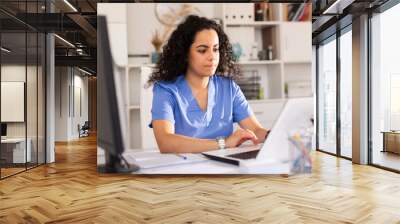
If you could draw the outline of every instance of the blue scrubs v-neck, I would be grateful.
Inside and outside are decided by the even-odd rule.
[[[211,75],[208,86],[208,94],[207,111],[202,111],[197,101],[193,95],[190,87],[183,75],[182,75],[172,82],[165,82],[163,81],[155,83],[153,89],[152,116],[152,120],[166,120],[171,122],[174,126],[175,130],[175,134],[178,134],[190,137],[208,139],[214,139],[220,136],[228,136],[232,134],[234,122],[238,122],[248,117],[253,114],[242,92],[237,84],[231,79],[218,75]],[[152,127],[151,122],[149,126]]]
[[[206,111],[203,111],[200,107],[195,97],[194,96],[189,84],[185,78],[182,79],[182,83],[184,94],[187,98],[190,103],[187,111],[189,116],[190,112],[193,116],[193,118],[198,119],[200,123],[201,122],[205,122],[207,128],[208,127],[209,127],[212,117],[212,110],[215,104],[215,85],[213,76],[209,78],[208,89],[207,104]]]

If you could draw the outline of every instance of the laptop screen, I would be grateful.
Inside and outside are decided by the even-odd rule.
[[[282,161],[289,159],[289,141],[288,139],[291,132],[304,128],[308,127],[312,125],[311,120],[314,116],[314,110],[313,97],[307,98],[296,98],[288,99],[278,119],[274,124],[274,125],[257,158],[261,160],[267,158],[275,158]]]

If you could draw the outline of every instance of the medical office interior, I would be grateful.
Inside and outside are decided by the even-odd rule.
[[[121,81],[124,109],[127,115],[127,136],[129,148],[136,149],[151,149],[158,148],[152,130],[148,125],[151,121],[152,88],[144,88],[150,75],[154,70],[157,56],[161,51],[161,46],[165,44],[170,34],[179,23],[183,21],[186,15],[193,14],[213,19],[222,25],[233,46],[233,52],[243,73],[243,77],[237,81],[257,118],[264,127],[271,128],[283,108],[284,103],[288,98],[305,97],[313,97],[313,90],[311,32],[311,4],[299,4],[300,7],[295,10],[284,4],[252,4],[248,3],[236,4],[210,3],[188,4],[166,4],[140,3],[112,7],[108,4],[98,4],[98,14],[106,16],[108,21],[111,45],[114,59],[119,71],[117,76]],[[259,9],[263,12],[255,18],[255,9]],[[295,34],[298,38],[289,38]],[[125,40],[122,34],[126,34]],[[145,17],[147,22],[143,23]]]
[[[0,198],[0,220],[15,221],[22,220],[24,215],[36,219],[40,222],[68,219],[77,221],[76,214],[83,214],[85,210],[69,209],[65,204],[57,206],[63,213],[60,218],[29,212],[16,212],[9,204],[17,198],[41,197],[43,190],[39,186],[56,193],[48,198],[61,201],[64,193],[74,200],[79,190],[88,197],[79,200],[90,202],[89,197],[106,197],[104,192],[117,192],[109,185],[131,192],[135,199],[139,198],[138,191],[154,194],[155,184],[161,186],[160,194],[179,188],[198,190],[185,185],[185,181],[211,182],[227,187],[232,180],[217,177],[211,180],[201,176],[174,178],[178,185],[172,185],[167,176],[149,180],[142,176],[101,176],[96,172],[97,146],[97,101],[97,15],[106,15],[116,73],[121,80],[127,120],[126,134],[129,148],[153,149],[157,147],[152,129],[148,128],[152,100],[151,88],[144,88],[147,78],[153,70],[163,44],[172,30],[186,15],[195,14],[215,19],[229,36],[236,57],[244,75],[239,84],[258,120],[267,128],[271,128],[287,100],[302,97],[312,97],[314,101],[314,133],[311,155],[313,162],[312,173],[297,178],[293,183],[291,177],[278,177],[280,188],[274,192],[301,194],[313,204],[317,201],[325,205],[335,197],[351,198],[345,213],[337,206],[323,212],[318,220],[352,222],[373,220],[392,224],[400,219],[397,211],[400,206],[393,198],[398,195],[400,164],[400,69],[396,53],[400,51],[400,32],[395,28],[400,16],[400,4],[395,0],[365,1],[324,0],[272,3],[116,3],[112,1],[42,0],[1,0],[0,5],[0,68],[1,93]],[[156,215],[144,212],[148,205],[141,204],[143,216],[132,216],[122,212],[120,216],[130,220],[146,222],[145,218],[162,222]],[[255,185],[268,186],[277,180],[256,176],[245,179]],[[304,188],[285,188],[296,182],[321,192],[322,202]],[[318,215],[300,212],[292,217],[315,220]],[[268,200],[276,200],[277,208],[284,208],[290,199],[283,197]],[[17,200],[15,206],[22,209],[39,206],[34,201],[24,205]],[[236,188],[232,190],[238,200],[253,203],[252,199],[241,197]],[[105,203],[114,203],[117,199],[109,198],[89,206],[101,206]],[[129,210],[134,202],[128,201],[115,206]],[[179,222],[185,219],[178,214],[165,220]],[[224,212],[208,211],[225,221]],[[255,221],[244,217],[236,217],[236,222]],[[110,220],[111,214],[106,213],[101,221]],[[284,213],[270,215],[275,218],[284,217]],[[301,211],[300,207],[283,211]],[[33,187],[30,191],[24,188],[27,184]],[[218,195],[208,192],[211,199]],[[359,195],[373,195],[367,199]],[[251,185],[242,188],[250,191]],[[202,217],[191,218],[202,221]]]

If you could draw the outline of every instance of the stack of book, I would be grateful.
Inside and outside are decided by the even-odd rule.
[[[271,5],[268,3],[255,3],[254,6],[255,21],[269,21],[273,20],[274,15],[273,14],[272,5]]]
[[[238,84],[247,100],[260,99],[261,91],[260,81],[260,77],[257,70],[253,70],[249,71],[245,71],[243,72],[243,76],[238,80],[236,80],[237,85]]]
[[[300,4],[297,3],[293,4],[287,4],[285,9],[284,10],[285,17],[287,21],[310,21],[311,17],[311,4],[307,3],[302,3]]]

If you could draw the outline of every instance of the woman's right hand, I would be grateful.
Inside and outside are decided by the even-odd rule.
[[[237,129],[232,135],[227,138],[225,142],[226,144],[226,148],[231,148],[240,146],[242,143],[248,140],[254,141],[253,142],[254,144],[258,144],[258,139],[256,135],[251,130],[245,129]]]

